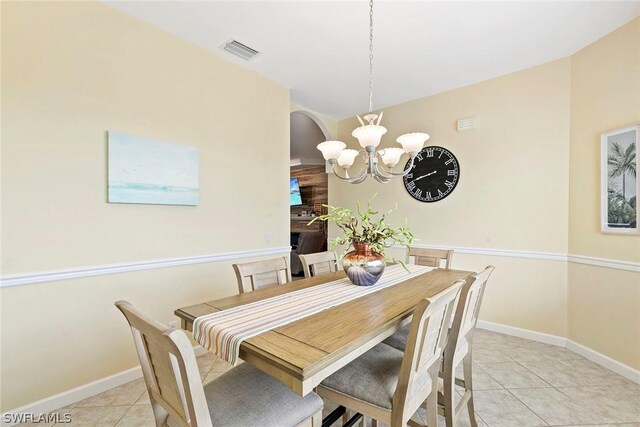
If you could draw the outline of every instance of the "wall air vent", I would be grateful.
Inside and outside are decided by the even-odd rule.
[[[221,46],[222,49],[235,55],[245,60],[250,60],[260,53],[256,50],[251,48],[235,40],[231,39]]]
[[[457,132],[461,132],[478,128],[478,123],[476,118],[474,117],[468,117],[470,118],[459,119],[457,122]]]

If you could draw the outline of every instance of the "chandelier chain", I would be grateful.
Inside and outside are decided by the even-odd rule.
[[[369,113],[371,113],[373,109],[373,0],[370,0],[369,4],[370,8],[369,21],[370,19],[369,26]]]

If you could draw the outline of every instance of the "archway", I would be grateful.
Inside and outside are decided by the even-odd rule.
[[[324,207],[328,202],[328,179],[325,167],[325,161],[321,153],[316,147],[319,143],[333,138],[325,125],[315,114],[302,110],[290,112],[290,161],[291,193],[290,212],[291,218],[290,225],[292,253],[291,260],[291,266],[293,277],[302,275],[302,268],[298,255],[326,250],[327,246],[327,231],[325,223],[317,221],[310,226],[307,225],[314,216],[323,213]]]

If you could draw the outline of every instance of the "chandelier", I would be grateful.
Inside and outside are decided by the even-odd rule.
[[[399,136],[396,140],[402,147],[393,147],[376,150],[383,136],[388,130],[380,124],[384,112],[377,114],[373,113],[373,0],[369,0],[369,113],[364,116],[364,120],[358,115],[357,117],[361,126],[353,130],[352,136],[356,138],[361,146],[361,150],[347,149],[344,142],[332,140],[320,143],[317,147],[322,153],[324,159],[328,161],[335,175],[342,180],[355,184],[362,182],[369,176],[382,183],[386,183],[395,178],[399,178],[407,175],[413,166],[415,158],[429,138],[427,133],[410,133]],[[364,161],[364,167],[355,176],[350,176],[348,170],[359,155]],[[410,161],[403,172],[393,172],[394,167],[400,162],[401,156],[406,153],[410,156]],[[343,176],[339,174],[338,167],[343,169]]]

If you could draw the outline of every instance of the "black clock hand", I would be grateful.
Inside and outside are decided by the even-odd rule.
[[[423,178],[427,177],[436,173],[438,172],[436,171],[432,171],[434,172],[431,172],[425,175],[423,175],[413,180],[414,182]]]

